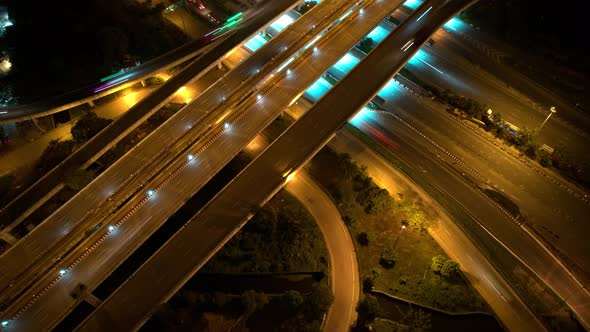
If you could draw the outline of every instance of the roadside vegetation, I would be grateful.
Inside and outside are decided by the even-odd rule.
[[[451,312],[469,312],[474,311],[489,312],[487,305],[465,278],[456,263],[444,256],[444,252],[426,230],[432,221],[422,206],[401,196],[394,199],[388,191],[379,187],[367,174],[365,168],[357,164],[347,154],[339,154],[326,147],[316,155],[308,167],[310,172],[314,177],[334,199],[349,229],[357,247],[362,286],[365,295],[359,306],[359,326],[370,325],[375,317],[379,317],[379,306],[371,295],[371,290],[378,290],[413,302]]]
[[[306,13],[310,10],[315,6],[317,5],[317,1],[305,1],[303,4],[295,8],[296,11],[302,15]]]
[[[558,146],[551,152],[541,148],[537,142],[537,130],[529,128],[521,128],[517,131],[511,129],[510,125],[504,121],[500,113],[496,113],[489,117],[486,115],[487,106],[471,98],[457,95],[449,90],[441,90],[423,81],[407,68],[403,68],[399,73],[404,77],[410,80],[427,91],[434,100],[444,105],[450,106],[446,109],[452,114],[457,115],[463,118],[472,119],[483,128],[508,144],[515,147],[524,155],[533,160],[538,162],[541,166],[554,169],[567,178],[574,182],[584,186],[590,189],[590,183],[587,176],[583,176],[583,171],[584,167],[573,158],[566,150],[563,146]]]
[[[224,331],[233,326],[233,330],[296,331],[320,331],[322,320],[333,299],[327,275],[329,271],[327,250],[322,235],[313,218],[297,200],[285,191],[281,191],[254,216],[243,229],[232,238],[174,298],[160,309],[144,330],[165,331],[195,330]],[[199,282],[200,278],[213,275],[216,279],[232,278],[231,291],[226,282],[219,289],[212,283]],[[288,282],[280,289],[285,273],[294,273],[289,278],[293,280],[304,278],[308,281],[296,289],[289,289]],[[271,290],[271,284],[278,284],[279,290]]]

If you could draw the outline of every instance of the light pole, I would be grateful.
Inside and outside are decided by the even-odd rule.
[[[552,114],[556,113],[556,109],[553,105],[550,109],[550,112],[546,119],[545,119],[538,129],[538,131],[540,131],[547,121],[548,121]]]
[[[405,223],[403,226],[402,224],[400,231],[397,236],[392,248],[393,249],[394,249],[403,231],[406,227]]]

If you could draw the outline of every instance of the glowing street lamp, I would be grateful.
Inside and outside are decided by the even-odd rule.
[[[553,105],[550,109],[550,112],[546,119],[545,119],[538,129],[539,132],[545,124],[554,113],[556,113],[556,109]]]

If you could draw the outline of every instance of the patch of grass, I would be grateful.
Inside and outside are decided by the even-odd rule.
[[[358,165],[356,172],[347,171],[341,156],[329,149],[322,149],[309,164],[309,171],[334,198],[347,222],[353,238],[357,239],[357,251],[361,276],[361,280],[372,279],[374,288],[388,292],[413,301],[449,311],[489,311],[488,306],[462,275],[446,280],[430,271],[431,258],[445,253],[422,227],[408,227],[402,230],[402,222],[417,214],[420,209],[410,201],[396,201],[392,208],[377,214],[369,214],[358,200],[359,179],[364,173]],[[389,268],[379,267],[383,252],[394,251],[395,263]],[[358,242],[359,238],[365,239],[363,233],[370,234],[366,246]]]
[[[305,208],[293,196],[282,190],[258,212],[248,224],[225,245],[203,268],[204,272],[232,273],[247,272],[295,272],[328,271],[328,253],[321,233],[313,218]]]
[[[404,331],[408,328],[404,326],[393,321],[387,319],[377,318],[372,325],[373,331],[378,332],[385,332],[400,331]]]

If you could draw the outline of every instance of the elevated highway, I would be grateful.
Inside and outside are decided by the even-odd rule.
[[[224,31],[214,38],[226,38],[218,41],[217,45],[197,59],[155,91],[132,107],[118,119],[112,123],[78,149],[71,155],[0,210],[0,225],[9,225],[8,229],[12,229],[63,187],[63,180],[68,173],[80,168],[86,168],[122,139],[140,124],[152,115],[168,102],[181,87],[197,79],[214,66],[229,53],[266,27],[276,18],[281,16],[296,6],[299,1],[289,0],[267,2],[265,6],[252,17],[241,25],[237,25],[231,30]]]
[[[235,98],[229,95],[226,100],[224,95],[219,92],[232,91],[237,87],[240,94],[244,94],[248,97],[252,97],[256,99],[253,100],[258,100],[257,96],[252,96],[252,92],[248,92],[248,89],[242,90],[239,89],[243,83],[240,79],[236,79],[233,77],[234,81],[229,81],[234,83],[229,83],[227,81],[221,80],[220,87],[227,88],[220,91],[215,91],[215,89],[211,89],[205,92],[203,96],[207,95],[207,98],[203,97],[204,98],[199,97],[196,101],[188,106],[193,108],[192,112],[196,112],[198,113],[192,114],[185,114],[185,116],[176,116],[168,122],[176,123],[177,127],[168,127],[169,129],[163,131],[158,134],[153,134],[152,133],[153,137],[151,141],[149,136],[143,143],[139,145],[137,149],[123,158],[123,159],[108,170],[104,173],[106,174],[108,173],[114,176],[115,182],[119,179],[124,181],[128,179],[128,174],[130,173],[130,169],[124,168],[117,170],[117,166],[119,163],[124,166],[135,165],[136,167],[140,167],[147,163],[150,157],[153,158],[154,153],[163,153],[163,157],[168,157],[173,152],[181,152],[181,157],[174,159],[173,157],[171,164],[175,166],[173,166],[163,163],[167,168],[165,170],[158,172],[149,172],[147,177],[149,182],[149,177],[154,175],[154,173],[158,173],[155,178],[152,182],[155,184],[165,181],[169,174],[167,169],[174,171],[176,166],[179,164],[184,165],[188,154],[182,152],[185,147],[181,147],[186,144],[190,146],[190,148],[199,150],[200,149],[198,145],[197,146],[191,145],[190,139],[188,142],[186,138],[187,126],[187,122],[192,128],[192,124],[195,124],[195,128],[200,127],[200,129],[196,129],[193,134],[197,136],[196,139],[203,138],[197,141],[202,145],[207,142],[212,137],[218,136],[217,133],[211,133],[211,135],[202,137],[200,133],[207,130],[210,126],[211,122],[217,118],[217,116],[221,115],[222,119],[226,119],[231,122],[234,121],[242,115],[241,113],[235,114],[233,120],[226,112],[224,115],[223,111],[227,108],[236,108],[233,106],[236,102],[240,105],[240,98],[244,98],[239,96]],[[84,275],[77,279],[77,281],[82,281],[85,277],[90,279],[88,280],[90,281],[84,282],[85,285],[89,285],[89,289],[90,289],[106,276],[123,260],[129,254],[148,236],[164,221],[166,220],[166,217],[161,214],[160,218],[152,220],[152,215],[154,211],[149,211],[148,207],[144,206],[128,218],[129,212],[127,212],[131,210],[136,211],[135,205],[140,204],[153,205],[153,208],[168,213],[172,213],[178,206],[182,204],[182,199],[169,201],[173,207],[171,210],[161,209],[161,208],[154,199],[162,194],[161,192],[157,192],[153,195],[154,197],[147,200],[145,198],[145,191],[141,189],[138,192],[136,186],[131,185],[129,189],[124,189],[129,191],[133,194],[133,198],[130,201],[117,211],[113,212],[113,216],[110,216],[110,212],[104,213],[109,209],[105,209],[101,206],[94,205],[95,203],[87,200],[92,200],[92,195],[86,196],[80,195],[81,199],[72,204],[76,197],[70,202],[74,208],[74,210],[78,210],[81,214],[82,219],[84,217],[84,213],[89,209],[91,209],[95,206],[97,211],[91,211],[91,213],[96,212],[96,215],[101,215],[108,214],[110,218],[116,222],[118,220],[126,220],[124,225],[129,225],[129,227],[132,227],[130,232],[126,234],[128,237],[123,234],[123,229],[117,229],[116,236],[112,236],[106,241],[99,246],[95,246],[92,241],[96,241],[96,237],[94,236],[86,241],[81,243],[77,243],[74,239],[68,239],[65,243],[74,244],[78,247],[71,253],[68,253],[68,256],[60,256],[60,261],[59,267],[63,266],[67,267],[67,262],[73,260],[75,263],[79,263],[77,257],[81,255],[86,257],[88,248],[90,248],[96,252],[106,250],[107,254],[103,253],[97,255],[99,262],[92,262],[89,258],[85,258],[83,262],[88,262],[87,264],[92,268],[93,272],[89,275]],[[193,178],[187,182],[193,181],[191,184],[198,186],[195,190],[205,182],[213,174],[219,169],[228,161],[230,160],[232,156],[240,150],[240,148],[230,150],[236,152],[227,152],[229,150],[219,150],[216,152],[210,152],[210,154],[214,157],[213,160],[216,158],[223,158],[223,162],[212,163],[208,163],[205,167],[201,167],[198,169],[201,174],[200,176],[200,180]],[[236,69],[236,73],[246,73],[249,75],[253,75],[259,73],[265,77],[270,78],[264,66],[265,63],[269,63],[269,59],[265,58],[264,56],[260,57],[252,56],[254,57],[249,58]],[[348,3],[348,7],[337,1],[332,1],[325,6],[330,10],[334,11],[332,19],[325,20],[325,22],[311,24],[310,21],[304,21],[298,26],[301,27],[312,28],[312,30],[317,30],[318,34],[321,30],[322,24],[327,24],[338,19],[347,10],[355,4]],[[289,50],[292,48],[288,47],[286,51],[281,43],[285,40],[280,38],[273,43],[274,39],[268,44],[267,43],[268,48],[266,52],[264,48],[260,50],[261,54],[272,54],[276,57],[278,52],[282,56],[287,58],[282,60],[285,60],[292,55]],[[200,114],[196,111],[196,106],[200,106],[196,102],[200,100],[204,100],[212,104],[210,108],[198,108],[201,110],[205,109],[207,110],[218,107],[216,111],[210,114],[216,114],[216,117],[212,117],[211,120],[207,120],[201,119],[203,121],[194,121],[192,122],[188,120],[195,120],[195,114]],[[46,294],[38,301],[40,302],[48,299],[46,305],[47,309],[43,311],[45,316],[51,314],[55,314],[56,310],[57,311],[65,309],[62,307],[58,309],[54,308],[56,303],[62,303],[61,300],[57,300],[47,294]],[[309,39],[316,35],[305,35],[303,39],[300,37],[301,33],[296,30],[286,33],[286,38],[291,39],[298,41],[301,45],[300,44],[299,49],[309,43]],[[351,38],[347,39],[345,43],[341,44],[342,46],[341,52],[344,52],[351,47],[364,35],[360,31],[356,35]],[[374,20],[379,20],[384,17],[396,7],[390,4],[387,10],[383,12],[380,18],[376,18],[364,24],[366,30],[370,29],[372,25],[377,24],[375,23],[379,22]],[[47,277],[41,279],[41,281],[37,283],[41,287],[46,281],[50,284],[54,284],[55,275],[59,272],[59,268],[51,273],[51,269],[46,273],[48,273]],[[161,144],[170,144],[170,142],[175,142],[174,135],[178,136],[179,134],[180,139],[179,143],[174,143],[180,147],[176,148],[170,148],[172,147],[162,149],[165,145]],[[103,223],[105,224],[99,225],[99,231],[97,231],[99,238],[105,240],[101,236],[104,231],[109,229],[109,224]],[[89,188],[91,188],[89,192],[95,194],[100,191],[101,187],[94,188],[92,187],[97,181],[106,176],[107,175],[101,175],[96,181],[91,184]],[[72,221],[72,215],[68,215],[66,212],[66,216],[62,220],[62,225],[68,226],[72,226],[71,219]],[[283,107],[287,105],[290,100],[292,100],[292,96],[288,94],[282,93],[281,97],[283,101]],[[314,18],[310,11],[309,19],[311,20],[324,19],[331,16],[327,16],[323,15],[323,12],[318,12],[318,16]],[[252,133],[253,136],[265,126],[265,123],[272,121],[273,117],[262,122],[262,127],[258,124],[258,126]],[[49,233],[53,234],[55,233],[45,231],[41,232],[41,228],[40,226],[38,235],[40,235],[39,240],[42,241],[46,241],[45,236]],[[119,193],[115,193],[115,196],[109,196],[115,198],[111,201],[107,200],[107,202],[114,202],[112,203],[105,203],[116,207],[120,200],[118,199],[117,194]],[[116,259],[114,258],[107,263],[105,260],[116,254],[117,252],[116,248],[120,248],[125,247],[120,250],[120,255]],[[322,72],[312,73],[312,75],[306,81],[308,86],[311,82]],[[326,52],[326,56],[330,55],[332,60],[326,63],[326,65],[334,61],[336,61],[339,53],[331,54]],[[112,246],[107,246],[108,242],[112,239],[117,239],[118,237],[120,243],[124,237],[126,242],[122,244],[117,242],[113,243],[112,242]],[[239,137],[235,137],[230,139],[233,141],[239,140],[238,144],[242,142],[247,144],[249,140]],[[146,157],[139,158],[138,156],[141,156],[141,151],[147,152],[141,149],[142,145],[144,149],[146,149],[152,152],[152,155],[146,153]],[[25,315],[30,314],[35,315],[35,310],[36,306],[35,306],[25,311],[23,311]],[[268,68],[274,68],[282,63],[281,61],[276,61],[276,63],[272,63],[272,61],[270,61],[271,66]],[[218,127],[220,126],[224,129],[226,129],[224,123],[219,120],[214,124]],[[55,261],[51,254],[48,254],[42,257],[47,257],[47,262]],[[155,164],[162,163],[163,160],[159,157],[155,157],[157,158],[152,160]],[[266,83],[266,89],[272,88],[274,86],[274,82],[273,81]],[[197,160],[206,159],[207,155],[202,156],[197,153],[195,153]],[[153,186],[146,185],[144,190],[148,190],[148,188],[154,188],[155,192],[159,187],[155,185]],[[42,288],[42,293],[50,292],[57,287],[52,285],[53,288],[48,291],[46,287]],[[65,286],[70,287],[76,287],[77,283],[74,283],[76,280],[71,279],[72,283]],[[70,272],[68,267],[65,271],[68,271],[67,276],[63,279],[69,279],[72,274]],[[57,290],[62,294],[59,295],[64,295],[68,298],[68,292],[64,293],[62,288],[61,290]],[[282,108],[278,107],[275,111],[275,116],[279,114]],[[97,271],[97,267],[104,268],[104,274]],[[205,112],[201,112],[201,116],[208,116],[209,111]],[[18,321],[14,321],[16,322],[10,324],[10,326],[19,326]],[[110,193],[106,193],[105,197],[100,198],[104,201],[108,197]],[[139,236],[139,239],[129,240],[135,235]],[[34,246],[32,250],[36,249],[39,254],[39,246]],[[188,191],[188,197],[190,197],[194,191]],[[70,209],[64,207],[62,210],[70,212]],[[300,89],[302,92],[306,85],[305,86],[305,82]],[[108,186],[109,182],[104,182],[100,184]],[[60,232],[58,228],[54,227],[56,233]],[[178,194],[183,193],[186,198],[187,193],[181,192],[176,193]],[[294,52],[299,48],[294,47],[292,52]],[[83,229],[78,230],[78,234],[82,233]],[[98,221],[95,219],[89,219],[96,223]],[[75,299],[70,298],[71,302],[76,302]],[[29,293],[36,294],[34,289]],[[33,326],[26,325],[31,328],[34,326],[40,326],[38,325],[31,325]],[[316,9],[324,8],[318,5]],[[335,29],[333,33],[334,35],[338,32]],[[134,224],[133,220],[135,220],[139,223]],[[25,300],[25,307],[29,305],[27,303]],[[275,74],[270,74],[271,79]],[[138,199],[142,203],[136,203]],[[33,324],[37,324],[36,320],[34,320]],[[210,150],[205,150],[205,152],[209,153]],[[229,153],[224,156],[223,152]],[[37,230],[30,235],[36,234]],[[258,123],[258,119],[253,123]],[[221,103],[222,107],[220,109],[219,106]],[[266,114],[262,113],[264,116],[268,116]],[[141,230],[138,229],[141,224]],[[230,76],[233,72],[226,76]],[[235,84],[232,88],[231,84]],[[223,151],[220,155],[219,151]],[[131,173],[135,175],[139,173]],[[59,237],[59,233],[55,235]],[[28,297],[24,296],[23,298],[25,299]],[[17,308],[20,306],[16,305],[15,307]],[[176,128],[176,131],[171,129]],[[182,186],[177,187],[182,189]],[[178,195],[174,198],[179,198]],[[47,320],[42,323],[47,323]],[[276,76],[275,80],[279,78]],[[45,223],[42,225],[41,226],[45,226]],[[52,224],[55,226],[57,223]],[[307,16],[305,16],[301,19],[303,19]],[[34,288],[38,290],[38,287]],[[32,323],[29,320],[28,323]],[[205,105],[200,105],[201,106],[207,106]],[[252,84],[255,86],[257,84]],[[262,90],[264,88],[259,88]],[[17,312],[21,311],[19,309]],[[44,326],[49,326],[45,324]],[[77,208],[80,206],[80,209]],[[72,257],[72,260],[69,259]],[[190,117],[194,117],[191,119]],[[165,125],[169,123],[167,122]],[[188,181],[184,181],[185,183]],[[42,306],[39,308],[43,308]],[[172,120],[179,120],[175,121]],[[138,240],[135,242],[133,241]]]
[[[78,327],[77,331],[98,331],[110,328],[125,330],[137,330],[150,315],[158,304],[166,301],[253,216],[258,207],[262,205],[291,178],[299,168],[333,137],[334,133],[353,116],[355,112],[371,100],[376,94],[431,35],[453,15],[470,4],[471,0],[455,1],[430,0],[380,45],[338,85],[321,99],[312,109],[294,124],[273,143],[163,246],[127,281],[105,301]],[[415,20],[427,11],[431,12],[420,22]],[[157,284],[156,289],[148,286],[152,284]],[[349,91],[356,91],[353,96]],[[135,310],[129,310],[132,305]]]

